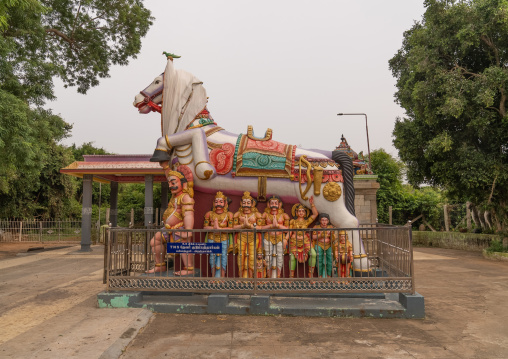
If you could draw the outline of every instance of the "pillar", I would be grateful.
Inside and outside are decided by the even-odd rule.
[[[110,184],[110,190],[111,188],[110,195],[110,222],[112,226],[113,227],[117,227],[118,217],[118,211],[117,207],[118,197],[118,182],[112,181]]]
[[[153,175],[145,175],[145,199],[144,218],[145,216],[144,225],[147,226],[153,224]]]
[[[82,210],[81,233],[81,252],[91,252],[91,236],[92,214],[92,192],[93,176],[89,174],[83,174],[83,193]]]

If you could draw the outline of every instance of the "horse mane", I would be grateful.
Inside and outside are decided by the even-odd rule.
[[[181,69],[175,70],[172,60],[168,59],[164,75],[164,80],[162,108],[161,116],[162,120],[162,132],[163,136],[184,131],[187,127],[206,106],[207,102],[207,96],[205,88],[201,85],[204,83],[190,73]]]

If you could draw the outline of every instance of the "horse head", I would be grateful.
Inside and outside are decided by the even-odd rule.
[[[163,90],[163,86],[164,72],[162,74],[156,77],[151,84],[135,96],[135,101],[134,99],[133,105],[138,108],[139,113],[146,114],[152,111],[161,112],[161,107]]]

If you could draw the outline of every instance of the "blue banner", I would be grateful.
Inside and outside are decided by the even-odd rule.
[[[167,253],[175,253],[179,254],[183,253],[200,254],[220,254],[222,251],[222,243],[188,243],[184,242],[182,243],[167,243]]]

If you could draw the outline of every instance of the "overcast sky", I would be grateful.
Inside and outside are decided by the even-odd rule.
[[[114,66],[109,79],[102,79],[99,86],[91,89],[87,95],[78,94],[74,88],[64,89],[60,82],[56,83],[57,100],[47,105],[73,125],[72,136],[63,143],[70,145],[93,141],[96,146],[118,154],[152,154],[160,134],[160,114],[140,115],[132,104],[135,95],[164,70],[166,61],[161,52],[166,51],[183,56],[174,62],[175,67],[191,72],[203,82],[209,97],[208,108],[218,125],[234,133],[245,133],[248,125],[253,125],[255,136],[263,136],[267,127],[274,130],[273,140],[311,148],[333,150],[338,144],[343,133],[354,150],[368,152],[364,116],[337,117],[338,112],[367,113],[371,151],[382,147],[393,155],[398,155],[392,144],[392,133],[396,117],[405,113],[394,101],[395,81],[388,67],[388,61],[401,47],[403,32],[420,20],[424,12],[423,0],[305,1],[231,1],[156,1],[144,1],[156,19],[144,41],[141,52],[128,66]]]

